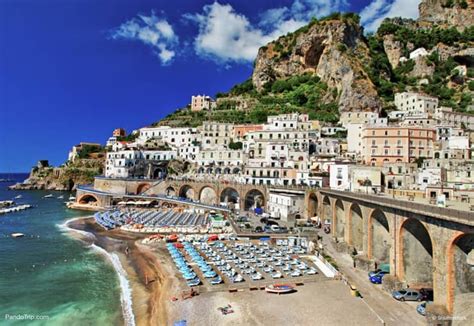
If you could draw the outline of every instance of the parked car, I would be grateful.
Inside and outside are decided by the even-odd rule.
[[[388,273],[380,272],[374,275],[369,277],[369,281],[374,284],[381,284],[383,277]]]
[[[412,289],[402,289],[404,290],[393,291],[392,294],[393,298],[400,301],[420,301],[424,300],[422,295],[419,291]]]
[[[433,290],[434,289],[428,288],[422,288],[418,291],[420,292],[422,296],[422,300],[425,301],[432,301],[434,299]]]
[[[383,273],[387,274],[390,273],[390,268],[389,264],[382,264],[379,268],[373,271],[370,271],[368,274],[369,278],[379,273]]]
[[[423,316],[427,315],[426,314],[426,308],[427,304],[431,303],[431,301],[428,301],[424,302],[418,305],[416,309],[419,314]]]

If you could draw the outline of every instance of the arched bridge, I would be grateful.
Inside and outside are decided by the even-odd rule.
[[[260,185],[253,185],[236,183],[224,182],[187,181],[183,180],[166,180],[157,187],[148,189],[147,193],[163,193],[170,196],[176,196],[192,200],[196,200],[206,204],[216,205],[223,202],[228,203],[238,204],[241,210],[250,210],[256,207],[266,206],[267,197],[267,187]]]
[[[306,205],[308,217],[318,215],[323,220],[331,224],[331,234],[339,250],[358,254],[355,258],[358,265],[370,269],[385,263],[390,265],[390,276],[383,277],[384,286],[389,289],[399,288],[403,286],[434,288],[434,304],[442,307],[446,314],[453,314],[456,305],[464,300],[473,300],[474,290],[474,269],[472,262],[474,243],[474,213],[445,208],[377,196],[321,189],[314,192],[306,192]]]

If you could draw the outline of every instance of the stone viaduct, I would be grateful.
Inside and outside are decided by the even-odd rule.
[[[474,245],[474,213],[399,200],[385,197],[321,189],[320,190],[306,192],[306,202],[307,216],[320,216],[322,220],[331,222],[331,234],[338,250],[353,253],[356,264],[365,269],[372,269],[385,263],[390,265],[390,276],[384,277],[383,282],[386,289],[390,290],[404,286],[434,288],[434,309],[449,315],[453,314],[456,302],[465,302],[464,298],[473,303],[474,283],[473,251]]]

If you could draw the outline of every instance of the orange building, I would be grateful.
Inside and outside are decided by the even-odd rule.
[[[122,137],[126,136],[126,132],[125,129],[121,128],[118,128],[113,131],[113,136],[116,137]]]
[[[259,124],[245,124],[241,125],[234,125],[233,133],[233,137],[237,140],[242,139],[247,133],[255,131],[259,131],[263,130],[263,125]]]
[[[365,164],[375,166],[383,166],[384,162],[394,163],[398,162],[411,163],[420,157],[431,158],[434,153],[434,145],[436,133],[434,129],[413,127],[395,127],[371,127],[363,129],[362,142],[363,146],[362,150]]]

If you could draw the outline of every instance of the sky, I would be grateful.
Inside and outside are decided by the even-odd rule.
[[[178,0],[170,1],[158,0],[0,0],[0,172],[27,172],[42,158],[55,165],[63,164],[71,147],[81,141],[105,143],[115,128],[124,128],[129,132],[152,123],[190,102],[191,95],[204,94],[213,96],[249,78],[258,48],[281,35],[293,31],[307,23],[313,16],[320,17],[338,11],[360,13],[362,22],[367,32],[374,31],[385,17],[417,17],[419,0],[335,0],[222,1]]]

